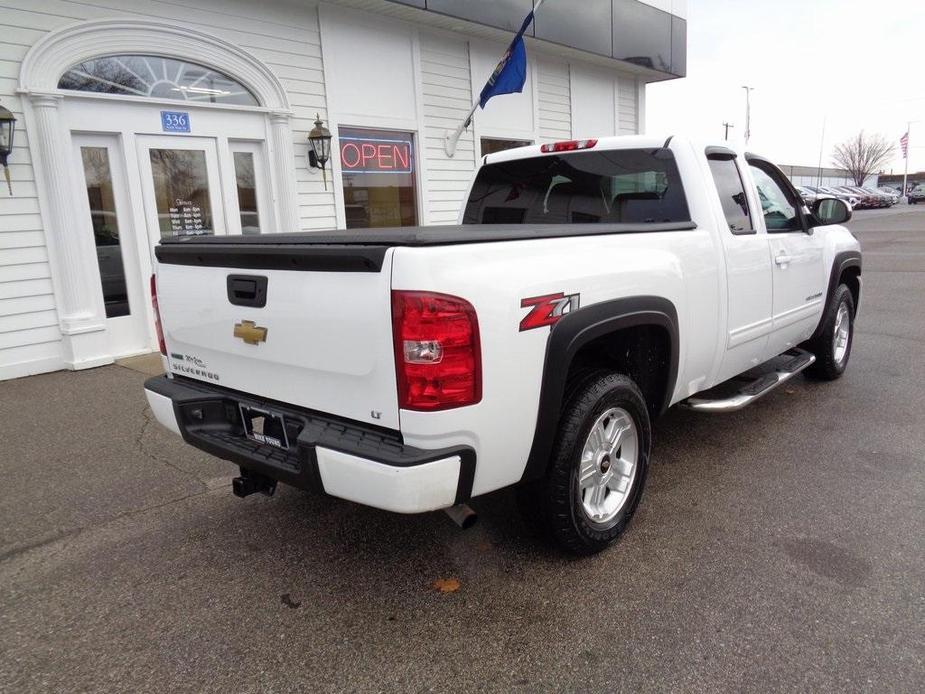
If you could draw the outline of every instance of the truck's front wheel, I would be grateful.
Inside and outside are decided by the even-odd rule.
[[[645,481],[651,444],[650,420],[643,396],[634,382],[626,376],[602,371],[585,376],[581,385],[573,389],[563,409],[549,470],[544,479],[520,489],[521,503],[531,521],[538,522],[563,548],[578,554],[591,554],[601,551],[615,541],[624,531],[638,504]]]

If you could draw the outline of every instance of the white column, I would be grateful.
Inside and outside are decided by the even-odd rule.
[[[637,110],[636,114],[637,124],[636,133],[641,135],[646,133],[646,83],[641,79],[637,78],[636,83],[636,91],[637,95],[636,104]]]
[[[287,112],[274,112],[269,115],[270,121],[270,149],[276,189],[274,196],[278,223],[280,232],[299,232],[298,205],[295,182],[296,175],[292,132],[290,122],[291,115]],[[305,147],[309,146],[306,140]]]
[[[69,139],[59,113],[60,95],[33,95],[31,99],[34,127],[31,133],[40,158],[43,188],[44,227],[52,272],[60,329],[64,337],[67,363],[73,368],[93,366],[112,360],[106,355],[105,334],[105,320],[98,304],[98,276],[95,252],[92,242],[75,216],[79,191],[80,163],[73,161]]]

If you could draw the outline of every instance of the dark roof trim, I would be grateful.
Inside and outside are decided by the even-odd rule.
[[[737,155],[735,151],[726,147],[720,146],[709,146],[705,148],[705,153],[708,159],[723,160],[733,160],[737,158]]]

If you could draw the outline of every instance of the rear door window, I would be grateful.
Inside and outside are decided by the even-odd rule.
[[[467,203],[463,221],[467,224],[505,223],[509,224],[616,223],[652,224],[691,221],[690,215],[679,173],[672,153],[666,149],[628,149],[620,150],[571,152],[489,164],[480,169]]]
[[[715,158],[711,157],[708,161],[715,184],[717,188],[725,217],[730,231],[734,234],[754,233],[743,183],[735,159],[729,158]]]

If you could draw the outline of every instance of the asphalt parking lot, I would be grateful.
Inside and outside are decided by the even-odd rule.
[[[0,382],[0,691],[501,691],[678,690],[921,691],[925,673],[925,208],[858,212],[851,225],[864,246],[864,288],[851,363],[844,379],[824,385],[799,378],[739,414],[708,416],[673,410],[656,425],[654,456],[647,491],[633,525],[618,546],[591,559],[569,560],[536,541],[517,515],[509,491],[472,502],[482,518],[476,528],[461,532],[442,514],[402,517],[281,487],[275,498],[234,498],[229,485],[236,468],[186,447],[151,419],[140,388],[146,375],[124,365]],[[457,592],[440,593],[432,583],[445,577],[459,580]]]

